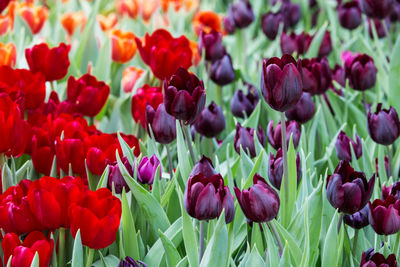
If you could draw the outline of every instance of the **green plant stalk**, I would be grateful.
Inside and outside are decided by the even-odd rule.
[[[194,165],[197,161],[194,152],[190,137],[190,127],[188,124],[185,128],[185,126],[182,121],[180,121],[181,127],[184,134],[185,139],[191,156],[192,162]]]
[[[199,239],[199,265],[201,261],[204,254],[205,247],[204,242],[204,237],[205,221],[200,220],[199,222],[200,226]]]
[[[172,158],[169,146],[169,144],[164,145],[166,146],[167,155],[168,159],[168,166],[170,174],[170,178],[172,181],[173,175],[173,169],[172,162]]]
[[[357,244],[358,240],[359,230],[357,229],[355,229],[355,234],[353,240],[353,246],[352,248],[353,256],[356,256]]]
[[[283,157],[283,181],[285,193],[285,201],[288,201],[289,197],[288,192],[289,194],[289,186],[288,167],[287,148],[286,137],[286,133],[285,116],[284,112],[280,112],[281,118],[281,134],[282,140],[281,138]],[[286,208],[288,205],[288,203],[286,203]]]
[[[94,256],[94,252],[95,250],[91,248],[88,248],[88,254],[86,263],[86,267],[91,267],[92,265]]]
[[[339,234],[341,226],[343,221],[344,213],[340,213],[339,218],[338,224],[337,227],[337,231]]]
[[[393,47],[391,38],[389,30],[385,21],[386,20],[382,20],[381,22],[384,29],[384,30],[388,44],[389,52],[393,51],[392,50],[392,46]]]
[[[277,231],[273,223],[269,222],[267,222],[267,224],[272,231],[273,234],[278,244],[278,247],[281,254],[283,253],[283,246],[281,240]]]
[[[65,262],[65,228],[61,227],[59,230],[59,234],[58,238],[59,242],[59,250],[58,261],[58,265],[59,267],[63,267]]]
[[[396,235],[395,244],[394,243],[393,253],[396,255],[398,255],[398,251],[400,242],[400,233],[399,231]]]
[[[217,105],[219,105],[222,109],[223,107],[223,103],[224,105],[223,101],[222,90],[222,86],[217,85],[216,88],[216,93],[215,91],[216,97],[216,101]]]
[[[391,177],[392,173],[392,157],[390,149],[390,145],[387,145],[386,147],[388,159],[388,180]]]

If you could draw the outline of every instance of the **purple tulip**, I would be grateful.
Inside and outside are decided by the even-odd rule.
[[[336,64],[333,70],[332,71],[332,79],[336,81],[337,83],[343,87],[347,86],[346,85],[346,76],[345,69],[341,66],[337,64]]]
[[[118,194],[122,193],[123,187],[125,187],[125,191],[129,193],[130,189],[124,179],[121,172],[120,171],[117,161],[108,164],[109,168],[109,173],[108,177],[107,188],[112,191],[112,184],[114,184],[115,192]],[[128,157],[123,157],[121,160],[130,175],[133,177],[133,168],[130,164],[127,158]]]
[[[147,267],[147,266],[144,262],[140,261],[136,261],[132,258],[130,256],[126,256],[126,258],[120,261],[118,267]]]
[[[207,178],[211,178],[213,176],[217,174],[212,163],[211,159],[203,155],[202,157],[194,166],[189,177],[192,177],[198,174],[201,174]]]
[[[236,27],[239,28],[245,28],[249,26],[254,20],[255,19],[251,4],[249,1],[245,0],[240,0],[235,3],[236,4],[232,4],[229,8],[228,16],[231,16],[233,20]]]
[[[303,32],[297,35],[297,34],[293,32],[289,35],[283,32],[281,36],[280,44],[282,53],[285,54],[292,54],[296,51],[298,55],[302,55],[306,53],[311,43],[312,39],[312,37],[308,34]]]
[[[222,109],[213,102],[203,110],[198,118],[194,124],[196,131],[202,135],[210,138],[215,137],[222,132],[225,128],[225,117],[223,113]]]
[[[388,18],[384,19],[386,20],[372,19],[368,19],[368,30],[370,38],[374,38],[372,26],[373,24],[375,27],[375,28],[377,35],[378,38],[381,39],[385,37],[386,37],[386,31],[384,27],[384,22],[389,30],[390,26],[390,19]]]
[[[360,139],[358,135],[357,134],[355,135],[356,141],[357,142],[354,141],[345,134],[345,132],[341,131],[338,136],[336,142],[335,146],[336,148],[336,154],[339,160],[343,160],[351,162],[352,160],[350,144],[352,146],[356,157],[358,159],[361,157],[362,153],[362,144]]]
[[[235,76],[235,71],[233,68],[231,57],[227,54],[225,54],[221,59],[215,60],[212,64],[210,68],[210,77],[213,82],[221,86],[223,86],[231,83],[235,80],[236,74]]]
[[[356,28],[362,23],[362,19],[361,10],[357,1],[351,1],[342,4],[339,6],[337,12],[338,12],[339,20],[341,26],[347,29],[352,30]]]
[[[332,47],[332,43],[329,31],[326,31],[323,37],[319,50],[318,54],[318,58],[322,58],[326,57],[331,53],[333,49]]]
[[[392,106],[388,109],[382,109],[382,105],[383,104],[379,103],[375,113],[371,113],[371,111],[369,111],[367,119],[368,129],[369,133],[371,137],[376,143],[384,145],[388,145],[393,144],[398,137],[400,133],[400,122],[396,111]]]
[[[244,95],[243,91],[241,90],[236,91],[230,102],[230,106],[232,114],[237,117],[244,118],[244,113],[248,117],[249,117],[257,105],[259,100],[259,95],[256,88],[248,83],[247,90],[247,95]]]
[[[376,233],[382,235],[388,235],[396,233],[400,230],[400,200],[396,199],[393,195],[389,195],[385,200],[377,199],[373,202],[369,202],[369,207],[370,211],[369,216],[369,222]]]
[[[392,12],[390,14],[390,20],[391,22],[395,22],[400,21],[400,2],[395,2],[393,8]]]
[[[369,225],[369,219],[368,221],[369,211],[369,207],[367,204],[364,208],[357,212],[351,215],[345,214],[343,218],[343,222],[351,227],[355,229],[360,229],[365,227]]]
[[[275,130],[273,125],[274,123],[272,119],[268,124],[267,129],[267,136],[268,140],[272,147],[276,149],[277,150],[282,147],[281,122],[280,122],[276,125]],[[286,138],[287,146],[289,146],[290,138],[291,135],[292,137],[294,148],[297,148],[301,136],[301,132],[299,124],[295,121],[287,121],[285,122],[286,128]]]
[[[353,89],[363,91],[371,88],[375,85],[376,79],[377,69],[372,58],[365,54],[363,54],[356,57],[352,60],[351,65],[349,69],[348,77],[350,81],[350,85]]]
[[[313,102],[311,94],[306,92],[303,92],[302,96],[296,106],[289,110],[285,112],[287,118],[290,120],[298,122],[299,124],[303,124],[310,120],[314,116],[316,108],[314,102]]]
[[[235,186],[235,193],[241,208],[243,212],[249,221],[254,222],[267,222],[275,218],[279,212],[280,202],[279,196],[277,192],[266,182],[264,178],[257,174],[255,174],[253,178],[253,186],[248,189],[240,191],[240,189]]]
[[[190,73],[185,68],[179,68],[174,75],[172,75],[169,81],[164,80],[164,103],[166,111],[177,119],[182,120],[187,124],[194,122],[204,108],[206,98],[204,86],[203,82],[198,79],[194,74]]]
[[[223,19],[223,23],[225,31],[229,34],[233,34],[235,32],[236,28],[235,21],[234,23],[233,18],[228,12],[228,16],[224,17]]]
[[[151,105],[146,105],[146,125],[150,125],[153,134],[156,141],[162,144],[168,144],[176,139],[176,121],[174,117],[170,115],[166,112],[165,107],[162,102],[155,111]],[[147,129],[148,133],[150,134],[150,130],[148,126]]]
[[[286,25],[289,27],[294,27],[300,21],[301,17],[301,9],[299,4],[294,4],[289,1],[285,1],[287,2],[283,2],[283,3],[280,10],[284,17],[285,21],[285,25]]]
[[[235,212],[234,205],[234,200],[229,190],[228,186],[224,186],[224,180],[220,174],[214,175],[208,178],[201,173],[199,173],[194,176],[189,178],[185,189],[184,198],[184,207],[190,216],[199,220],[209,220],[217,218],[221,213],[223,208],[225,211],[225,220],[227,224],[233,221]]]
[[[261,26],[262,30],[267,37],[267,38],[271,40],[275,40],[276,36],[277,36],[280,25],[283,24],[284,26],[284,17],[281,12],[275,13],[269,12],[267,13],[262,15],[261,22]]]
[[[394,196],[396,199],[400,200],[400,181],[398,181],[393,184],[393,185],[386,187],[384,184],[382,187],[382,198],[383,200],[387,198],[390,195]]]
[[[335,209],[339,209],[339,211],[348,214],[352,214],[363,209],[371,197],[375,181],[375,173],[371,178],[368,183],[364,173],[360,172],[355,172],[354,170],[347,161],[340,161],[333,174],[328,176],[326,187],[327,196],[330,203]]]
[[[281,187],[282,180],[283,174],[283,159],[282,150],[280,147],[277,152],[275,157],[271,152],[270,156],[268,170],[268,176],[269,180],[273,186],[279,190]],[[297,183],[299,183],[301,179],[302,174],[301,169],[300,157],[298,153],[297,152],[296,159],[297,181]]]
[[[255,144],[254,137],[254,132],[255,130],[251,128],[244,128],[239,124],[241,123],[237,123],[236,128],[236,133],[234,139],[234,146],[237,153],[240,154],[240,147],[252,158],[256,156]],[[264,146],[265,144],[265,136],[264,132],[261,127],[260,125],[256,133],[256,134],[260,143]]]
[[[391,254],[385,259],[384,255],[383,255],[378,252],[373,253],[375,252],[374,251],[373,249],[362,253],[362,258],[360,263],[360,267],[396,267],[398,266],[395,254]]]
[[[225,48],[222,43],[222,34],[214,30],[213,30],[209,33],[205,33],[207,32],[202,31],[199,39],[198,48],[201,55],[204,49],[205,52],[205,59],[212,62],[216,60],[221,59],[225,54],[226,53]]]
[[[393,8],[394,0],[360,0],[360,7],[363,13],[367,15],[368,17],[372,18],[383,19],[390,15],[390,11],[391,12]]]
[[[161,167],[160,162],[156,155],[153,155],[149,158],[146,156],[142,158],[138,166],[137,173],[137,178],[140,183],[145,184],[152,185],[156,174],[157,167],[160,166],[159,171],[159,176],[161,180]]]
[[[323,94],[328,90],[331,85],[332,81],[332,73],[328,62],[326,58],[320,59],[314,58],[310,60],[306,58],[301,61],[302,67],[302,71],[303,87],[304,91],[308,92],[312,95]]]

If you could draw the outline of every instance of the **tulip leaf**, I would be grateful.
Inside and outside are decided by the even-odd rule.
[[[276,227],[278,232],[283,240],[281,241],[285,240],[288,246],[287,247],[292,257],[292,258],[296,264],[296,266],[299,266],[300,262],[301,261],[303,252],[302,251],[298,245],[295,238],[280,224],[275,219],[273,222]]]
[[[106,39],[101,48],[99,52],[98,58],[96,63],[93,69],[93,75],[100,78],[107,84],[110,78],[111,54],[111,43],[110,38],[106,38]]]
[[[119,132],[117,134],[120,146],[122,150],[124,156],[126,156],[131,166],[135,166],[135,161],[133,153],[134,148],[131,149],[124,139],[122,137]]]
[[[338,219],[339,215],[337,211],[336,211],[333,217],[327,232],[324,243],[322,255],[322,266],[328,266],[326,267],[335,266],[340,266],[339,260],[340,256],[339,253],[341,249],[340,243],[343,245],[342,238],[343,240],[343,231],[344,225],[342,225],[338,236],[337,226],[338,228]]]
[[[310,264],[307,266],[313,266],[318,257],[319,251],[320,234],[321,230],[322,216],[323,196],[322,195],[323,183],[324,182],[320,181],[317,187],[306,200],[306,209],[308,209],[305,216],[308,215],[307,222],[308,227],[309,231],[309,243],[310,256],[309,260]],[[308,207],[313,207],[309,210]]]
[[[390,97],[388,98],[389,104],[393,106],[397,111],[400,111],[400,102],[397,100],[400,99],[400,89],[399,91],[400,85],[400,35],[398,35],[396,42],[393,48],[392,54],[390,58],[389,84],[390,84],[389,91],[389,95]]]
[[[155,173],[153,185],[152,190],[152,194],[159,203],[161,203],[161,192],[160,177],[161,165],[162,164],[158,165]]]
[[[83,255],[83,249],[81,241],[80,229],[78,229],[77,234],[76,232],[74,243],[72,255],[72,260],[71,267],[79,267],[84,266]]]
[[[258,253],[263,253],[264,249],[262,235],[259,225],[255,224],[254,224],[252,228],[251,239],[251,247],[255,247],[258,249]]]
[[[104,256],[103,257],[99,250],[99,252],[101,259],[98,260],[92,264],[92,266],[97,267],[118,266],[120,259],[113,255],[108,255],[104,257]]]
[[[109,172],[110,170],[108,165],[104,170],[104,171],[101,177],[100,178],[96,188],[96,190],[101,188],[105,188],[107,187]]]
[[[286,241],[280,262],[279,266],[281,267],[292,266],[293,266],[290,259],[289,248],[288,248],[289,246],[287,242]],[[298,266],[297,264],[296,266]]]
[[[186,255],[185,257],[180,260],[176,265],[176,267],[184,267],[188,266],[188,259]]]
[[[318,56],[319,50],[321,46],[323,38],[325,34],[328,24],[326,21],[319,29],[317,33],[315,35],[312,41],[306,54],[305,53],[305,58],[313,58]]]
[[[181,259],[180,255],[175,246],[168,237],[167,237],[159,230],[160,239],[161,239],[163,247],[166,252],[167,266],[170,267],[175,267]]]
[[[35,252],[34,258],[32,260],[30,267],[39,267],[39,256],[38,252]]]
[[[257,248],[255,244],[248,257],[245,265],[246,267],[261,266],[265,266],[265,264],[263,258],[261,257]],[[258,229],[258,226],[257,227]]]
[[[273,236],[271,230],[267,227],[265,223],[263,223],[263,231],[266,238],[267,247],[267,251],[266,251],[269,264],[269,266],[277,266],[279,265],[280,257],[277,245],[276,246],[276,241]]]
[[[177,142],[177,148],[179,165],[178,165],[184,182],[186,183],[190,174],[192,167],[190,162],[188,149],[185,142],[184,136],[182,131],[184,131],[187,129],[182,129],[180,124],[178,120],[176,122]]]
[[[244,181],[243,179],[244,177],[248,177],[251,172],[252,169],[253,171],[254,165],[254,164],[251,159],[247,154],[247,152],[241,145],[240,148],[240,166],[242,174],[242,179],[241,177],[242,185]],[[251,176],[250,180],[252,178]]]
[[[262,150],[257,159],[253,167],[246,180],[245,184],[243,188],[247,188],[251,186],[253,181],[253,177],[255,174],[259,169],[262,162],[263,154],[264,154],[264,150]]]
[[[252,113],[248,119],[243,123],[243,127],[248,127],[252,128],[257,129],[257,128],[259,124],[259,120],[261,107],[261,102],[263,101],[259,101],[257,105]]]
[[[126,188],[123,188],[122,195],[122,214],[123,236],[123,243],[125,252],[125,256],[129,256],[133,258],[134,259],[139,259],[140,255],[136,235],[135,223],[133,219],[131,211],[126,194],[125,189]]]
[[[27,173],[29,169],[33,168],[32,161],[30,160],[28,160],[17,170],[15,175],[16,181],[17,184],[27,176],[28,176]]]
[[[12,174],[10,169],[7,164],[7,162],[4,162],[3,166],[1,172],[2,170],[2,188],[4,193],[9,187],[10,187],[15,185],[13,181]]]

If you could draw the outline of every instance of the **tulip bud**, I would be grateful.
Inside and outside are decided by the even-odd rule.
[[[135,42],[135,35],[131,32],[124,32],[118,29],[115,29],[111,31],[112,54],[112,60],[118,62],[122,63],[126,63],[127,62],[133,58],[136,52],[137,48],[137,46]]]
[[[274,130],[273,125],[274,123],[272,119],[268,124],[267,129],[267,136],[268,140],[272,147],[273,147],[277,150],[282,147],[281,126],[281,122],[279,122],[276,126]],[[299,124],[295,121],[287,121],[285,122],[286,126],[286,142],[288,147],[289,145],[291,135],[292,137],[294,148],[297,148],[301,135],[301,130]]]
[[[297,35],[293,32],[289,35],[284,32],[283,32],[281,36],[280,43],[281,49],[283,54],[293,54],[295,51],[299,55],[305,54],[307,51],[311,43],[312,39],[312,37],[308,34],[303,32]]]
[[[369,225],[368,214],[369,216],[369,207],[367,204],[364,208],[357,212],[351,215],[345,214],[343,218],[343,222],[351,227],[355,229],[360,229],[365,227]]]
[[[199,51],[200,55],[204,49],[205,53],[205,59],[209,61],[214,61],[222,58],[225,54],[226,53],[225,48],[222,43],[222,34],[214,30],[213,30],[209,33],[207,33],[203,31],[201,33],[198,46]]]
[[[400,2],[395,2],[393,8],[392,12],[390,14],[390,21],[392,22],[396,22],[400,20]]]
[[[122,76],[121,85],[125,93],[129,93],[132,92],[132,91],[135,86],[135,85],[142,76],[145,70],[131,66],[124,69]]]
[[[206,97],[203,81],[200,81],[194,74],[190,73],[184,68],[179,68],[168,82],[164,79],[164,102],[166,111],[177,119],[185,121],[185,123],[190,124],[196,120],[204,108]]]
[[[234,200],[229,190],[228,186],[224,186],[224,180],[220,174],[214,175],[208,178],[201,173],[200,173],[188,179],[184,194],[184,207],[190,216],[199,220],[209,220],[217,218],[221,213],[223,208],[225,211],[225,220],[227,224],[233,221],[235,212],[234,205]]]
[[[382,0],[378,1],[374,0],[360,0],[360,7],[363,13],[367,15],[368,17],[372,18],[383,19],[387,17],[390,13],[392,11],[394,0]]]
[[[279,190],[281,187],[282,180],[283,174],[283,159],[282,150],[280,147],[277,152],[275,157],[271,152],[270,156],[268,170],[268,174],[269,180],[273,186]],[[300,182],[302,174],[299,154],[297,152],[296,159],[297,180],[297,184]]]
[[[384,201],[377,199],[373,202],[369,202],[369,207],[370,211],[369,218],[369,222],[377,234],[384,235],[388,235],[396,233],[400,230],[400,201],[390,194]]]
[[[248,153],[251,158],[255,157],[256,155],[255,145],[254,140],[254,129],[250,128],[244,128],[239,124],[241,123],[237,123],[236,128],[236,133],[234,139],[234,146],[237,153],[240,154],[240,148],[241,146],[244,151],[244,152]],[[262,146],[266,145],[265,144],[265,137],[264,132],[261,127],[260,125],[259,127],[256,134]]]
[[[14,43],[10,43],[6,44],[0,43],[0,66],[7,66],[14,67],[16,63],[16,47]]]
[[[235,80],[235,70],[233,69],[231,57],[227,54],[225,54],[222,58],[213,62],[210,69],[210,77],[212,81],[221,86],[227,85]]]
[[[287,25],[289,27],[294,27],[300,21],[301,17],[301,9],[299,4],[294,4],[289,1],[284,1],[281,7],[281,11],[284,16],[285,20],[285,25]]]
[[[17,7],[17,11],[27,24],[31,30],[32,33],[35,34],[39,33],[43,27],[43,26],[47,19],[49,11],[47,7],[41,6],[36,6],[32,3],[31,3],[25,2],[27,3],[20,3]]]
[[[131,111],[132,116],[135,122],[140,122],[144,129],[146,126],[146,119],[145,117],[147,104],[156,109],[163,101],[162,87],[152,87],[146,84],[142,87],[137,89],[135,94],[132,98]]]
[[[249,221],[254,222],[267,222],[275,218],[279,212],[280,202],[279,196],[277,192],[266,182],[264,178],[257,174],[255,174],[253,178],[253,186],[247,189],[240,191],[240,189],[235,186],[235,193],[241,208],[243,212]]]
[[[381,198],[384,200],[390,195],[394,196],[396,199],[400,200],[400,181],[398,181],[393,184],[393,185],[386,187],[384,184],[382,187],[382,194]]]
[[[231,15],[230,17],[228,13],[228,16],[223,18],[223,22],[225,31],[229,34],[233,34],[235,32],[236,28],[236,26]]]
[[[343,160],[351,162],[352,161],[351,150],[350,145],[352,145],[356,158],[358,159],[361,157],[362,153],[362,144],[360,139],[358,135],[357,134],[355,135],[356,141],[356,142],[349,138],[345,133],[345,132],[341,131],[338,136],[336,142],[335,146],[336,148],[336,154],[339,160]]]
[[[275,110],[283,112],[293,108],[297,103],[301,97],[303,85],[301,75],[301,66],[300,61],[296,62],[292,56],[288,55],[283,55],[281,59],[274,57],[267,60],[263,60],[261,83],[261,90],[264,97],[268,104]]]
[[[212,163],[211,159],[203,155],[202,157],[194,166],[189,177],[192,177],[198,174],[202,174],[203,175],[207,178],[211,178],[213,176],[217,174]]]
[[[130,256],[126,256],[125,259],[121,260],[119,263],[118,267],[147,267],[147,266],[144,262],[140,261],[136,261],[132,258]]]
[[[339,65],[337,64],[333,70],[332,71],[332,79],[336,81],[337,83],[343,87],[347,86],[346,85],[346,76],[345,69]]]
[[[236,91],[234,95],[231,100],[230,105],[231,111],[233,115],[240,118],[244,118],[245,116],[249,117],[257,105],[259,100],[259,95],[256,88],[248,83],[247,90],[247,95],[244,95],[243,91],[241,90]]]
[[[388,145],[393,144],[398,137],[400,133],[400,122],[396,111],[392,106],[388,109],[382,109],[382,103],[379,103],[375,113],[371,113],[371,109],[368,113],[367,119],[368,129],[369,133],[371,137],[376,143],[384,145]]]
[[[350,81],[350,85],[353,89],[363,91],[372,88],[375,84],[376,80],[377,68],[375,67],[373,59],[367,55],[363,54],[356,57],[352,60],[351,65],[349,69],[349,75],[348,77]]]
[[[333,174],[328,176],[327,181],[326,188],[328,200],[335,209],[339,209],[339,211],[348,214],[352,214],[363,209],[371,197],[375,181],[375,173],[371,178],[368,183],[364,173],[360,172],[355,172],[354,170],[347,161],[340,161]]]
[[[97,15],[97,20],[99,23],[100,27],[103,32],[106,32],[112,29],[118,22],[118,17],[116,13],[114,12],[113,12],[105,16],[101,14]]]
[[[168,144],[172,142],[172,141],[176,139],[176,125],[175,118],[166,112],[165,107],[162,102],[155,111],[151,105],[146,105],[146,125],[151,127],[154,137],[156,141],[162,144]],[[149,134],[151,133],[149,127],[146,127]]]
[[[152,185],[156,174],[156,173],[158,166],[160,166],[159,171],[159,177],[161,180],[161,172],[162,174],[160,162],[156,155],[153,155],[149,158],[146,156],[142,158],[138,166],[137,173],[137,178],[140,183],[145,184]]]
[[[337,12],[338,10],[339,21],[342,27],[346,28],[347,29],[352,30],[356,28],[360,25],[362,21],[361,10],[357,1],[351,1],[341,4],[338,8]]]
[[[118,163],[116,161],[108,164],[109,168],[109,173],[108,177],[107,188],[112,191],[112,186],[114,183],[115,193],[119,194],[122,193],[124,186],[126,192],[127,192],[131,191],[122,175],[121,171],[120,171]],[[123,157],[121,160],[128,172],[131,176],[132,177],[134,176],[133,169],[134,171],[134,167],[131,166],[127,158]]]
[[[245,28],[249,26],[254,20],[255,19],[251,4],[249,1],[245,0],[240,0],[234,4],[231,5],[229,9],[228,15],[232,17],[236,27],[239,28]]]
[[[395,254],[392,254],[388,255],[386,259],[385,259],[384,255],[383,255],[378,252],[374,252],[373,248],[372,250],[367,251],[362,253],[362,258],[360,263],[360,267],[371,267],[375,266],[396,267],[398,266]]]
[[[333,49],[332,47],[332,43],[329,31],[326,31],[323,37],[319,50],[318,54],[318,58],[321,58],[326,57],[331,53]]]
[[[391,19],[387,18],[383,20],[375,19],[368,19],[368,30],[370,38],[373,39],[374,37],[373,30],[373,26],[375,27],[376,33],[378,38],[381,39],[385,37],[386,37],[386,31],[384,27],[386,26],[389,30],[390,28],[390,20]]]
[[[320,59],[313,58],[312,60],[306,58],[301,61],[302,67],[302,71],[303,87],[304,91],[308,92],[312,95],[320,94],[324,94],[329,88],[331,84],[332,80],[332,73],[328,62],[326,58]]]
[[[215,137],[222,132],[225,128],[225,117],[223,113],[222,109],[213,102],[203,110],[198,118],[194,124],[196,131],[202,135],[210,138]]]
[[[269,12],[267,13],[262,15],[261,22],[261,26],[262,30],[267,37],[271,40],[275,40],[276,36],[277,36],[280,25],[283,24],[284,26],[284,18],[281,12],[275,13]]]
[[[301,124],[303,124],[310,120],[314,116],[315,112],[315,104],[312,99],[311,94],[306,92],[303,92],[302,96],[297,104],[291,109],[285,112],[286,116],[289,120],[292,120],[297,122]]]

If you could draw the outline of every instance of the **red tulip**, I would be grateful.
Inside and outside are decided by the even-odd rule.
[[[55,143],[55,149],[57,162],[57,166],[61,168],[65,173],[69,173],[69,168],[71,165],[72,172],[86,178],[85,157],[86,157],[84,141],[78,138],[64,138],[62,141],[58,136]]]
[[[92,174],[101,175],[107,165],[107,160],[112,162],[116,160],[116,150],[118,149],[120,150],[118,141],[115,137],[110,134],[101,134],[99,135],[93,135],[85,139],[85,145],[87,153],[86,156],[86,163],[88,168]]]
[[[161,87],[150,87],[147,83],[141,88],[137,89],[136,94],[132,98],[131,112],[135,122],[140,122],[143,128],[147,128],[146,121],[146,106],[149,105],[155,110],[156,110],[159,104],[163,102],[163,96]]]

